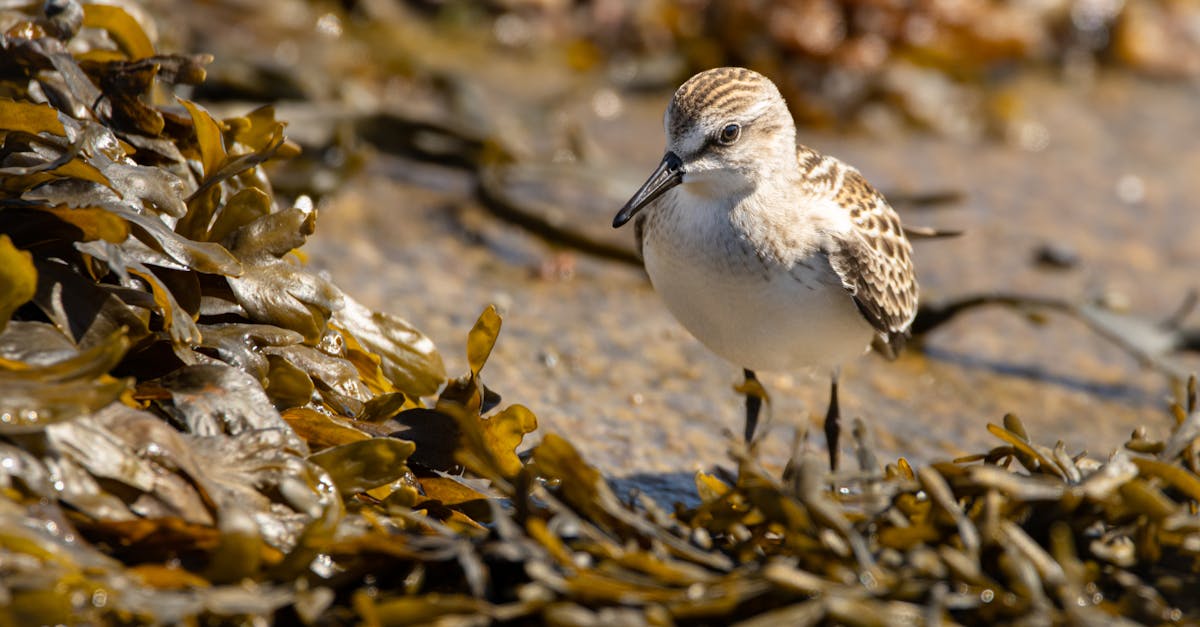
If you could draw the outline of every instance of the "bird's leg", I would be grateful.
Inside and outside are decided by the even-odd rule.
[[[745,382],[743,386],[746,390],[746,416],[744,437],[747,445],[752,442],[755,433],[762,404],[762,399],[756,392],[754,388],[760,387],[748,385],[751,381],[758,383],[755,373],[749,369],[744,369]]]
[[[830,467],[832,471],[837,471],[839,458],[840,414],[838,403],[838,373],[834,372],[831,378],[830,399],[824,425],[830,461]]]

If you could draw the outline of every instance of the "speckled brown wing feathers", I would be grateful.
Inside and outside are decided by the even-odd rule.
[[[847,166],[840,186],[832,190],[838,204],[848,209],[854,229],[849,233],[837,235],[827,251],[831,265],[855,300],[860,311],[878,332],[884,346],[876,344],[876,348],[891,358],[902,345],[917,311],[918,288],[911,259],[911,246],[903,232],[899,218],[883,197],[855,170]]]

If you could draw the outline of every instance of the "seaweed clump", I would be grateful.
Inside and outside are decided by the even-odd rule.
[[[305,267],[298,250],[315,228],[317,212],[305,198],[281,208],[260,165],[297,154],[270,106],[219,121],[200,105],[175,95],[174,87],[204,81],[206,55],[158,54],[140,23],[119,6],[48,2],[38,16],[6,11],[0,17],[0,414],[0,506],[3,523],[5,624],[100,622],[103,617],[170,623],[191,616],[271,616],[282,607],[325,609],[334,599],[298,584],[318,556],[375,524],[360,504],[382,511],[438,502],[430,520],[452,520],[470,489],[434,473],[450,459],[430,454],[442,439],[454,442],[454,417],[426,415],[420,400],[443,389],[479,417],[484,407],[470,402],[477,378],[447,386],[441,358],[428,338],[397,317],[369,310]],[[518,407],[483,421],[487,446],[507,446],[507,456],[536,423]],[[414,411],[427,428],[388,438]],[[421,478],[405,462],[424,441]]]
[[[203,81],[206,56],[158,54],[141,25],[120,7],[51,1],[39,15],[0,12],[0,516],[0,624],[275,620],[313,624],[505,623],[608,624],[992,622],[1185,622],[1200,619],[1195,596],[1200,549],[1200,481],[1196,450],[1200,429],[1194,382],[1175,409],[1177,429],[1163,442],[1139,433],[1104,462],[1035,443],[1014,416],[990,428],[1003,444],[980,456],[914,469],[903,460],[883,467],[859,427],[859,470],[830,477],[815,454],[799,449],[781,479],[764,470],[749,452],[735,448],[736,479],[697,475],[698,505],[669,510],[642,493],[623,501],[566,439],[550,433],[523,458],[514,452],[538,422],[523,405],[502,406],[481,375],[501,328],[500,316],[487,308],[467,336],[468,373],[449,380],[429,339],[395,316],[368,310],[304,267],[299,249],[316,226],[317,212],[304,200],[281,208],[260,165],[295,154],[270,106],[220,121],[173,89]]]
[[[884,2],[853,0],[792,0],[777,2],[742,2],[727,0],[657,0],[631,4],[596,2],[563,3],[461,2],[412,3],[436,7],[449,17],[482,12],[479,5],[489,8],[496,40],[508,46],[536,48],[549,42],[563,45],[573,65],[586,68],[614,59],[614,75],[630,77],[636,83],[658,80],[674,86],[695,72],[722,65],[743,65],[765,73],[777,84],[802,124],[836,126],[855,124],[882,131],[904,122],[950,135],[972,137],[1001,130],[1024,110],[1020,95],[1005,88],[1011,78],[1034,68],[1054,71],[1070,82],[1086,84],[1101,70],[1113,68],[1155,78],[1193,80],[1200,75],[1200,37],[1179,25],[1193,23],[1200,14],[1197,4],[1167,0],[1128,2],[1063,1],[1059,2],[1006,2],[990,0],[963,0],[956,2]]]

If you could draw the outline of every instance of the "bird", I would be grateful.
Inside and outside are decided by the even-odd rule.
[[[825,371],[830,376],[830,396],[824,424],[831,469],[837,470],[839,429],[838,382],[841,366],[873,348],[893,360],[907,338],[917,310],[919,291],[912,260],[912,249],[896,212],[856,168],[798,143],[795,121],[777,86],[768,77],[746,68],[724,67],[699,72],[677,88],[664,113],[666,151],[656,169],[612,219],[614,229],[634,220],[637,247],[651,283],[675,318],[710,351],[743,369],[746,413],[744,439],[752,445],[762,404],[761,394],[750,391],[759,371]]]

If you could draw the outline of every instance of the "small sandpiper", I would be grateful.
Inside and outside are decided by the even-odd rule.
[[[720,68],[698,73],[677,89],[664,115],[667,149],[661,163],[613,220],[614,229],[634,218],[638,247],[651,282],[675,317],[699,340],[718,355],[742,367],[748,383],[758,371],[821,369],[831,374],[830,402],[824,425],[832,468],[837,469],[839,425],[837,382],[840,365],[874,347],[890,359],[903,344],[917,309],[918,291],[908,242],[896,212],[856,169],[797,143],[794,121],[777,87],[768,78],[745,68]],[[752,443],[762,402],[758,394],[746,394],[745,440]]]

